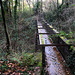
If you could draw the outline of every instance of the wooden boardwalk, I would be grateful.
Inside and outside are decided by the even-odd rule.
[[[45,46],[45,52],[44,50],[45,54],[45,59],[44,59],[46,63],[45,70],[46,71],[48,75],[72,75],[70,73],[67,69],[67,67],[66,69],[64,65],[65,63],[65,62],[61,55],[56,47],[57,46]],[[49,39],[49,38],[47,34],[39,34],[39,41],[40,45],[44,44],[42,45],[47,44],[52,44],[52,39]],[[37,26],[39,29],[38,28],[38,33],[47,33],[47,32],[44,28],[41,22],[40,21],[39,22],[37,18]],[[54,31],[58,33],[55,29]]]

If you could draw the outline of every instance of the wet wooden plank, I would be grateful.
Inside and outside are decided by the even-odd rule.
[[[45,68],[45,69],[48,73],[50,75],[70,75],[70,72],[69,71],[64,69],[64,65],[63,65],[65,61],[64,60],[61,55],[57,49],[55,45],[53,47],[52,41],[51,43],[49,39],[48,40],[48,35],[47,34],[43,35],[45,34],[39,34],[39,38],[40,44],[41,46],[45,46],[45,52],[46,60],[45,61],[47,64]],[[38,32],[41,33],[46,33],[48,32],[44,29],[39,29],[38,28]],[[37,25],[40,25],[39,28],[40,28],[40,26],[42,27],[42,25],[38,20],[37,24],[38,23]],[[46,46],[48,45],[52,45],[52,46]]]

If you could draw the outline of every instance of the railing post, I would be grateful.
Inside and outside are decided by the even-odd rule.
[[[42,67],[45,67],[45,48],[46,47],[42,46]]]
[[[37,36],[38,31],[37,26],[37,19],[36,21],[36,25],[35,36],[35,50],[36,52],[38,48],[37,47],[37,42],[38,44],[37,39],[38,39]]]
[[[35,51],[37,51],[37,34],[35,30]]]
[[[44,71],[45,63],[45,46],[42,46],[42,70],[41,75],[44,75],[45,69]]]

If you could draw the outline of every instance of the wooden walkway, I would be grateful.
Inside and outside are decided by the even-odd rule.
[[[46,71],[48,75],[71,75],[67,68],[66,69],[64,65],[65,63],[65,62],[61,55],[56,47],[57,46],[45,46],[45,52],[44,50],[45,54],[45,59],[42,59],[46,62],[45,71]],[[47,34],[39,34],[39,41],[40,45],[48,44],[52,44],[52,40],[50,37],[50,40]],[[47,32],[44,28],[41,22],[39,20],[38,22],[38,18],[37,21],[38,33],[47,33]],[[53,30],[58,33],[55,29]],[[43,63],[44,63],[44,62],[43,61]]]

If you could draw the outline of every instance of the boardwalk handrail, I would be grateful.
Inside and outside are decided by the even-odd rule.
[[[47,34],[52,35],[59,34],[61,33],[51,33],[53,34],[49,33],[37,33],[38,35],[41,34]]]
[[[66,54],[63,54],[67,56],[67,50],[69,50],[70,46],[72,46],[72,44],[70,44],[69,45],[63,42],[60,42],[61,41],[60,39],[59,36],[57,37],[58,39],[57,41],[58,41],[58,44],[55,43],[55,44],[53,42],[51,42],[50,38],[48,38],[48,35],[55,35],[55,34],[61,34],[58,32],[53,28],[52,27],[45,24],[45,25],[44,24],[41,26],[40,22],[38,22],[38,18],[37,21],[38,23],[36,24],[36,31],[35,31],[35,46],[37,51],[38,50],[38,48],[41,48],[41,51],[42,51],[42,72],[45,71],[45,68],[44,67],[47,67],[46,64],[48,65],[49,68],[51,65],[50,64],[51,64],[50,61],[51,58],[49,58],[50,52],[52,53],[52,51],[54,51],[56,49],[56,51],[60,52],[58,50],[57,47],[61,47],[62,48],[61,50],[64,53],[66,51]],[[41,29],[45,29],[47,31],[49,29],[49,31],[45,33],[45,31]],[[50,73],[49,70],[46,71],[47,72],[47,74],[49,73],[51,75]],[[43,34],[47,34],[44,37]],[[48,61],[47,61],[47,58],[46,57],[48,57]],[[49,49],[48,46],[50,46]],[[55,57],[55,54],[54,54],[54,57]],[[63,49],[64,47],[65,49]],[[37,27],[40,26],[40,27]],[[46,36],[47,35],[47,37]],[[47,40],[49,40],[47,41]],[[63,46],[65,46],[63,47]],[[48,51],[50,51],[48,52]],[[52,56],[53,57],[53,55]],[[50,69],[48,68],[48,69]],[[46,26],[47,26],[47,27]],[[51,27],[51,28],[50,27]],[[50,31],[50,32],[49,31]],[[46,39],[47,38],[47,39]],[[55,38],[56,39],[56,38]],[[60,42],[60,43],[59,42]],[[75,46],[75,45],[74,46]],[[63,50],[62,50],[63,49]],[[63,50],[64,50],[64,51]],[[46,51],[47,51],[47,52]],[[62,56],[62,55],[61,55]],[[52,58],[53,59],[53,58]],[[48,62],[49,61],[49,62]],[[54,61],[53,61],[54,62]]]
[[[38,46],[75,46],[74,44],[68,44],[70,45],[64,44],[38,44]]]

